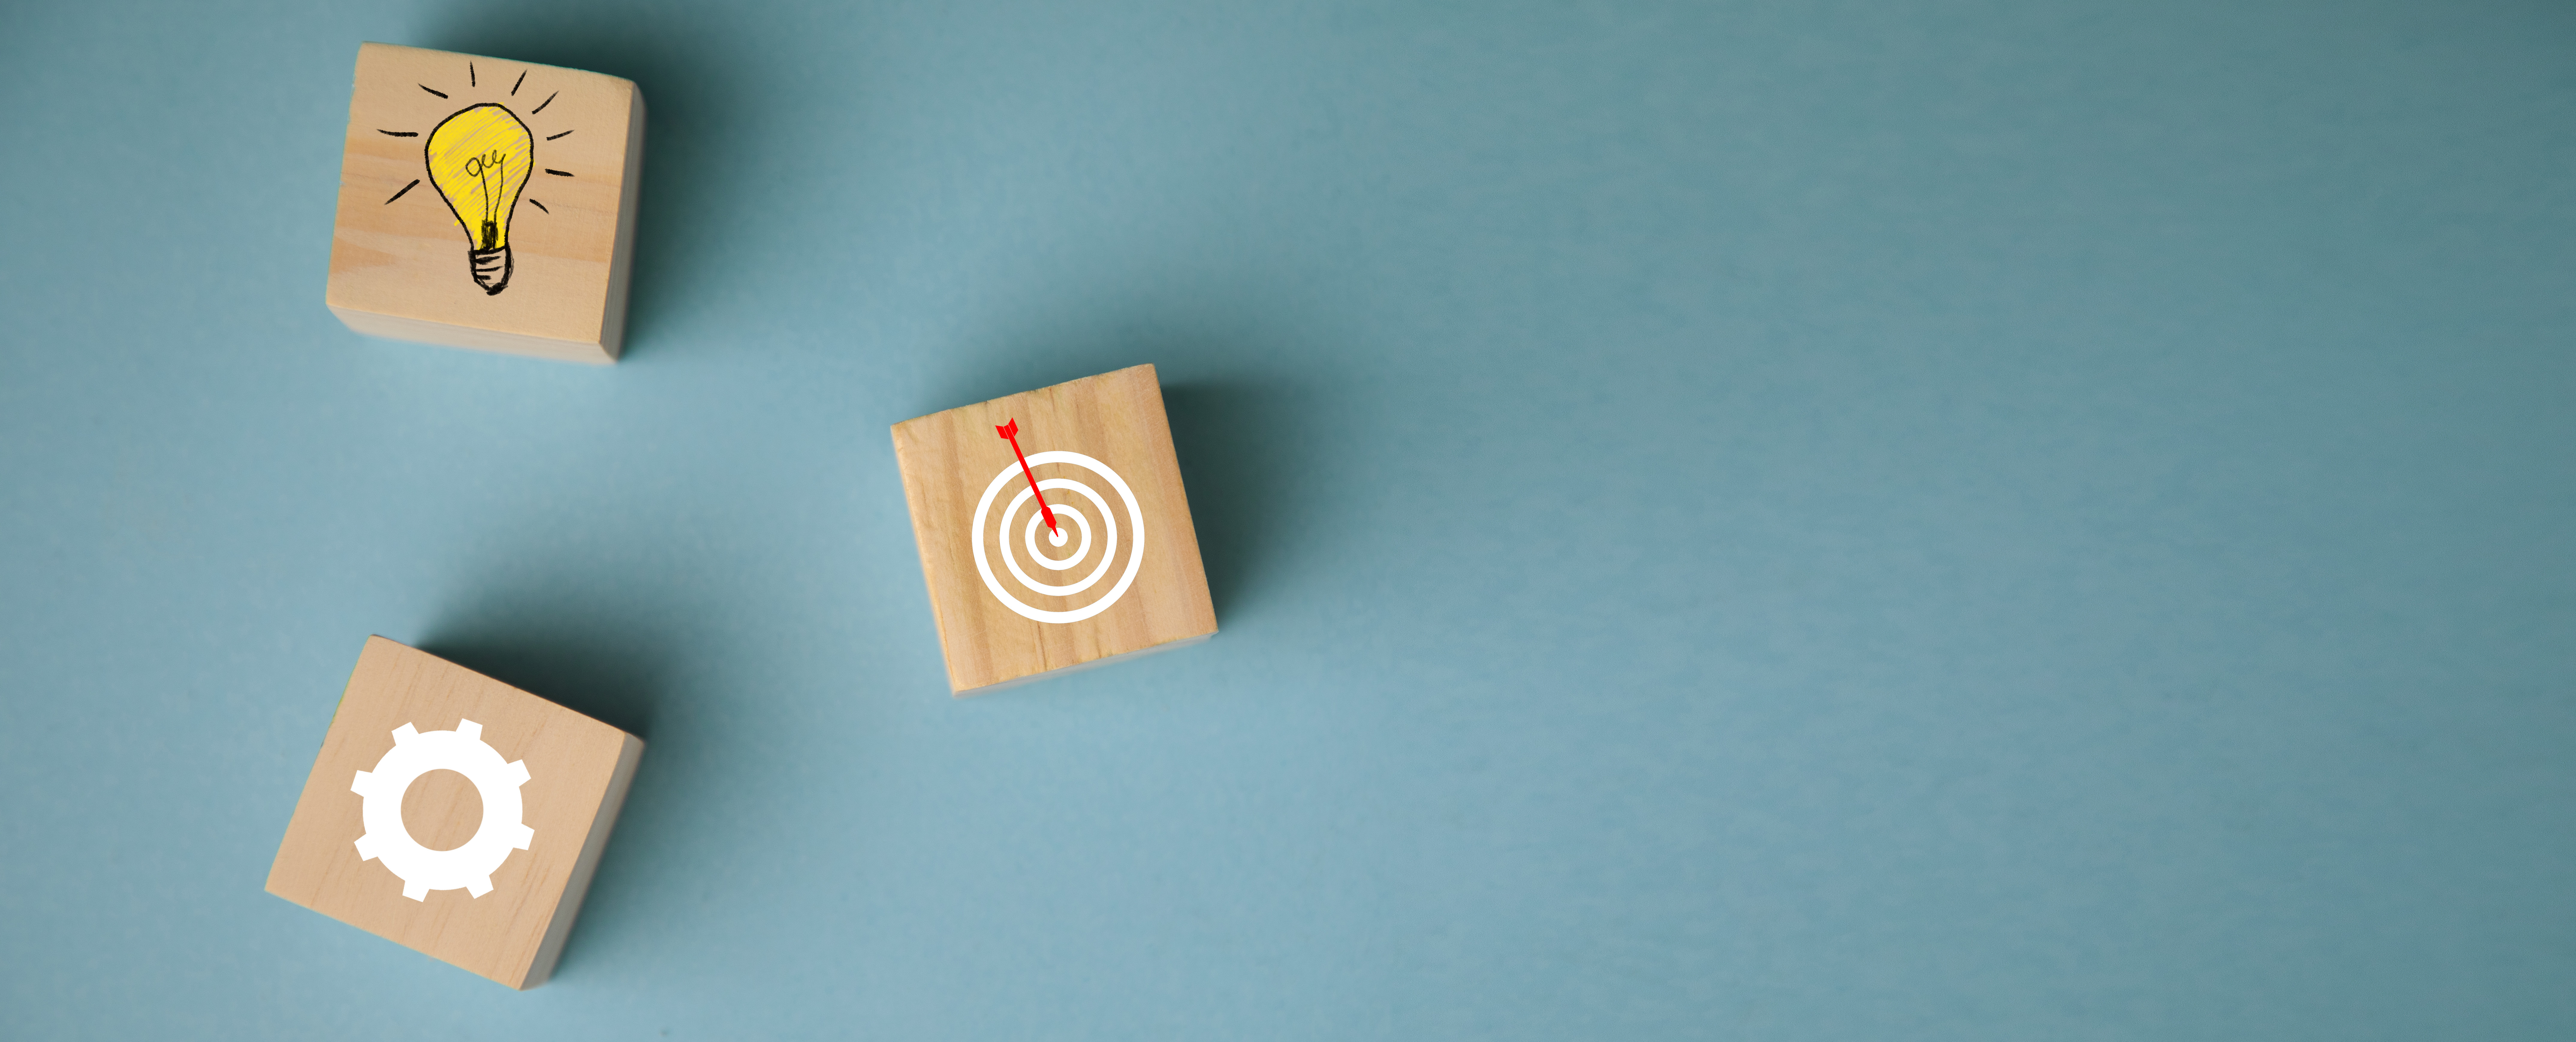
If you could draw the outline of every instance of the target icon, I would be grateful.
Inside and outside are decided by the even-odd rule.
[[[1016,614],[1041,623],[1071,623],[1090,618],[1113,606],[1130,588],[1141,567],[1145,539],[1141,506],[1127,482],[1105,463],[1081,453],[1053,450],[1029,455],[1000,471],[988,486],[974,510],[972,548],[975,565],[989,591]],[[1125,566],[1112,585],[1087,603],[1067,610],[1048,610],[1025,603],[997,573],[993,561],[996,556],[1019,589],[1054,597],[1078,598],[1097,587],[1123,556]],[[1033,468],[1059,463],[1084,469],[1105,483],[1118,499],[1117,507],[1087,480],[1064,477],[1036,479]],[[1000,511],[997,524],[992,517],[995,503],[1003,491],[1024,475],[1028,480]],[[1061,583],[1040,580],[1022,565],[1020,548],[1030,563]],[[1042,494],[1044,503],[1019,522],[1022,507],[1038,502]],[[1124,532],[1118,515],[1125,514]]]

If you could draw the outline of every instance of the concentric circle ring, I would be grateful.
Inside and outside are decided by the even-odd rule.
[[[1140,569],[1145,546],[1141,506],[1130,486],[1110,467],[1087,455],[1059,449],[1030,454],[1025,461],[1031,469],[1055,462],[1081,467],[1102,477],[1116,493],[1127,519],[1127,563],[1112,589],[1093,602],[1071,610],[1056,611],[1034,607],[1018,599],[999,579],[991,563],[990,538],[1009,573],[1027,590],[1053,596],[1075,596],[1094,586],[1116,562],[1121,535],[1114,511],[1107,499],[1085,482],[1066,478],[1041,479],[1038,489],[1070,491],[1088,500],[1099,512],[1101,559],[1088,576],[1071,584],[1047,584],[1033,579],[1020,565],[1008,535],[1014,516],[1035,494],[1025,486],[1003,509],[998,527],[987,525],[995,501],[1022,473],[1016,461],[999,472],[982,495],[973,516],[972,552],[979,573],[989,591],[1015,614],[1043,623],[1069,623],[1091,618],[1117,602],[1131,586]],[[1024,533],[1030,555],[1045,568],[1060,571],[1072,569],[1086,557],[1093,538],[1091,520],[1077,509],[1054,506],[1061,523],[1069,517],[1080,531],[1081,541],[1070,558],[1047,558],[1037,550],[1035,526]],[[1032,513],[1031,526],[1042,523],[1037,513]]]
[[[1061,504],[1050,504],[1050,509],[1060,527],[1079,528],[1080,539],[1070,555],[1061,559],[1048,557],[1037,545],[1038,533],[1047,516],[1046,512],[1031,512],[1024,536],[1026,548],[1033,563],[1052,570],[1067,570],[1078,565],[1089,551],[1092,541],[1092,532],[1088,521],[1077,511]],[[1068,535],[1058,532],[1049,534],[1050,543],[1060,544]],[[1012,511],[1006,509],[1004,520],[999,527],[1006,533]]]

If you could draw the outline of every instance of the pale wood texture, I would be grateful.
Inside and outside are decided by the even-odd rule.
[[[535,987],[551,974],[644,749],[639,737],[383,637],[369,637],[342,698],[268,877],[268,892],[515,988]],[[395,743],[392,732],[408,723],[421,732],[454,730],[462,718],[482,724],[481,739],[508,760],[524,762],[530,779],[520,787],[523,822],[535,833],[527,850],[513,850],[491,877],[493,890],[477,898],[464,889],[431,890],[421,902],[403,897],[403,881],[379,860],[361,860],[355,843],[367,831],[360,815],[364,799],[350,788],[357,771],[371,771]],[[430,849],[449,849],[470,839],[480,824],[481,800],[473,786],[444,771],[416,780],[404,801],[405,830]]]
[[[1143,365],[906,421],[891,431],[952,689],[960,697],[1060,671],[1206,638],[1218,629],[1155,370]],[[1004,537],[1022,552],[1023,568],[1050,585],[1067,586],[1091,571],[1097,556],[1086,556],[1070,570],[1046,571],[1029,562],[1031,542],[1060,559],[1079,551],[1069,526],[1067,546],[1056,549],[1026,527],[1037,510],[1032,502],[1005,534],[996,523],[1005,503],[1025,488],[1011,445],[995,429],[1016,419],[1020,446],[1031,458],[1048,451],[1070,451],[1098,459],[1127,481],[1143,514],[1145,549],[1132,586],[1101,613],[1074,622],[1039,621],[1013,612],[988,586],[976,563],[973,534],[976,506],[1004,469],[1014,474],[998,495],[987,518],[986,555],[997,582],[1023,603],[1040,611],[1071,612],[1096,601],[1125,568],[1126,542],[1099,584],[1083,593],[1054,597],[1019,584],[997,555]],[[1083,480],[1105,496],[1123,536],[1130,526],[1121,499],[1109,484],[1078,463],[1032,463],[1037,480]],[[1097,527],[1099,509],[1076,492],[1048,492],[1048,504],[1079,511]],[[1106,535],[1090,551],[1101,555]]]
[[[622,348],[645,119],[640,90],[622,78],[537,64],[366,42],[359,49],[344,152],[327,297],[330,309],[354,330],[371,335],[596,364],[614,363]],[[468,233],[427,174],[424,149],[426,137],[453,113],[484,102],[504,106],[525,125],[533,138],[533,168],[507,222],[512,271],[501,293],[488,293],[473,277]]]

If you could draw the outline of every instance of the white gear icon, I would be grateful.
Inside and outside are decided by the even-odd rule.
[[[409,722],[392,732],[396,745],[379,760],[374,772],[356,770],[351,790],[361,796],[365,833],[354,842],[362,861],[377,860],[404,881],[403,896],[423,902],[428,891],[464,888],[476,899],[494,889],[489,875],[505,862],[511,849],[529,849],[534,831],[523,823],[520,787],[531,778],[522,760],[505,762],[498,751],[480,739],[481,724],[462,719],[455,730],[420,733]],[[474,836],[459,848],[443,851],[428,850],[412,838],[402,820],[403,794],[421,774],[442,769],[461,773],[474,784],[482,800],[482,820]]]

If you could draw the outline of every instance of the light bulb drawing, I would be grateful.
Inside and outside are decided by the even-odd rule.
[[[533,165],[533,135],[506,106],[483,102],[453,113],[429,134],[424,151],[430,179],[468,234],[471,274],[489,295],[506,289],[512,267],[508,236],[510,218]]]
[[[550,176],[573,177],[571,172],[535,166],[535,146],[538,139],[521,118],[501,101],[474,102],[442,119],[425,137],[423,156],[428,179],[466,235],[468,243],[468,268],[474,282],[490,296],[507,289],[514,267],[511,237],[512,220],[531,175],[541,169]],[[422,182],[416,178],[385,201],[390,206]],[[507,96],[515,96],[528,77],[524,70],[513,81]],[[421,90],[440,99],[451,99],[451,94],[420,83]],[[379,130],[392,137],[421,137],[417,131]],[[556,99],[553,93],[528,113],[535,117]],[[468,63],[469,89],[480,85],[476,70]],[[525,200],[545,214],[551,210],[531,196]],[[552,141],[573,133],[566,129],[543,139]]]

